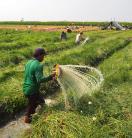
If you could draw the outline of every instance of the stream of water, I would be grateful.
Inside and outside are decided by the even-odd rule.
[[[93,92],[99,89],[104,79],[102,74],[98,69],[91,67],[87,66],[75,65],[59,65],[60,69],[60,75],[57,79],[62,89],[63,94],[65,99],[65,107],[68,108],[69,108],[69,103],[68,99],[69,95],[70,97],[72,96],[74,100],[74,104],[77,105],[78,103],[78,99],[85,94],[91,95]]]

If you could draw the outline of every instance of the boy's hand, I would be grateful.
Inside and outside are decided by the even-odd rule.
[[[51,76],[54,77],[56,76],[56,72],[54,71],[52,71]]]
[[[54,71],[52,71],[51,76],[52,76],[52,80],[56,80],[56,72]]]

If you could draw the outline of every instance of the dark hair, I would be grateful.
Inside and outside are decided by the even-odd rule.
[[[36,48],[33,54],[33,58],[34,56],[35,58],[41,55],[47,55],[46,50],[45,52],[44,48]]]

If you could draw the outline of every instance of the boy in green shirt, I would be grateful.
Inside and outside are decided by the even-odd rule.
[[[34,53],[33,55],[34,59],[28,61],[26,65],[25,66],[24,78],[23,89],[24,94],[28,99],[28,105],[24,121],[26,122],[24,123],[30,123],[31,121],[31,115],[35,113],[35,110],[38,105],[39,104],[45,103],[44,102],[44,101],[43,97],[40,96],[40,92],[39,91],[40,85],[42,82],[46,82],[51,80],[55,77],[55,73],[52,74],[47,77],[44,77],[43,74],[43,65],[39,63],[43,61],[46,54],[45,50],[42,48],[37,48]]]

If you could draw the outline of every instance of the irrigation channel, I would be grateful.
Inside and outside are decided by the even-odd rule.
[[[95,90],[99,89],[104,79],[103,80],[103,76],[99,70],[95,68],[87,66],[73,65],[57,65],[56,68],[57,76],[57,80],[60,85],[61,86],[65,101],[65,108],[68,109],[70,108],[69,100],[69,96],[72,96],[74,100],[74,104],[76,107],[78,103],[78,99],[85,94],[91,95]],[[24,115],[24,111],[17,116],[16,115],[16,119],[11,121],[3,127],[0,130],[0,138],[17,138],[21,136],[25,130],[27,131],[31,131],[31,125],[29,124],[24,123],[23,119]],[[49,106],[56,104],[56,101],[52,98],[48,99],[45,99],[46,104]]]
[[[25,131],[31,131],[31,124],[24,123],[24,117],[25,111],[23,111],[14,117],[16,118],[14,119],[6,124],[6,125],[1,128],[0,129],[0,138],[19,138],[24,132]],[[49,96],[46,100],[45,98],[45,103],[47,106],[51,106],[57,103],[56,102],[56,101],[50,97]],[[39,112],[40,108],[40,106],[36,109],[39,110],[36,112]]]

